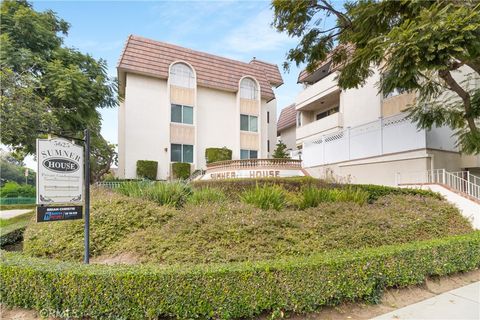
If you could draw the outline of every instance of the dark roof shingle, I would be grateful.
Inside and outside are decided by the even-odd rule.
[[[244,76],[252,76],[257,80],[260,86],[261,97],[269,101],[275,98],[272,86],[279,86],[283,81],[277,66],[275,65],[256,60],[246,63],[174,45],[137,36],[130,35],[126,43],[117,67],[119,71],[139,73],[149,75],[163,79],[167,79],[170,64],[175,61],[182,60],[191,64],[195,70],[197,78],[197,85],[212,88],[234,92],[238,92],[238,82]]]

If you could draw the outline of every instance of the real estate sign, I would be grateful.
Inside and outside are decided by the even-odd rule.
[[[83,202],[84,198],[84,158],[83,147],[61,138],[56,138],[52,139],[37,139],[37,205],[43,205],[74,204]]]

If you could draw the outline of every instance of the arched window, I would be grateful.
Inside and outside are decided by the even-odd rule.
[[[195,84],[195,79],[193,70],[187,65],[183,63],[176,63],[171,67],[170,72],[170,81],[171,85],[187,88],[194,88]]]
[[[244,99],[256,100],[257,98],[257,87],[256,83],[253,79],[247,78],[243,78],[240,84],[240,97]]]

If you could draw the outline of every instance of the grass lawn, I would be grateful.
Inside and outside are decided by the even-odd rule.
[[[33,209],[32,212],[30,212],[7,219],[0,219],[0,235],[5,235],[13,231],[26,227],[29,223],[33,216]]]
[[[197,189],[186,186],[177,185],[170,187],[163,185],[145,188],[132,185],[131,189],[118,192],[97,189],[92,192],[91,241],[91,258],[106,261],[116,256],[128,255],[130,262],[167,265],[180,263],[185,264],[264,260],[296,256],[303,256],[335,250],[348,250],[411,242],[415,240],[425,240],[472,232],[472,227],[457,209],[435,194],[374,187],[346,190],[333,189],[329,191],[315,187],[309,189],[289,188],[281,185],[265,188],[254,185],[249,187],[220,189],[204,188]],[[83,252],[83,220],[43,224],[30,224],[25,233],[24,251],[30,255],[76,261],[81,261]]]

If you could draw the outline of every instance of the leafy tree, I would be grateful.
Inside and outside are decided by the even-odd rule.
[[[289,158],[289,155],[287,151],[287,146],[280,140],[276,145],[276,147],[272,154],[273,158]]]
[[[114,159],[114,148],[100,136],[101,115],[96,108],[116,107],[116,83],[108,78],[106,61],[96,60],[89,55],[63,45],[63,41],[68,32],[69,24],[55,15],[53,11],[36,12],[27,1],[12,1],[8,0],[1,3],[0,12],[2,18],[0,24],[2,32],[0,36],[0,84],[1,90],[0,105],[2,126],[1,143],[10,146],[19,158],[35,153],[35,140],[41,132],[53,132],[79,138],[83,136],[83,130],[88,127],[92,133],[92,155],[101,157],[92,160],[92,169],[98,171],[92,175],[96,178]]]
[[[301,37],[298,45],[289,51],[284,66],[287,70],[290,62],[307,63],[307,71],[313,71],[320,62],[328,57],[341,70],[337,81],[342,89],[355,88],[364,84],[366,79],[377,69],[380,73],[379,90],[385,93],[391,92],[395,89],[417,91],[419,96],[418,103],[410,108],[410,115],[420,128],[430,128],[434,126],[448,125],[458,133],[458,144],[465,153],[480,153],[480,94],[478,84],[480,73],[480,2],[472,0],[460,1],[451,0],[429,1],[382,1],[364,0],[345,3],[342,9],[336,7],[326,0],[273,0],[272,4],[275,14],[273,25],[279,30],[295,37]],[[329,17],[335,17],[335,25],[330,28],[322,28],[322,21]],[[459,70],[468,73],[466,81],[459,80]]]
[[[15,182],[19,184],[25,184],[25,170],[27,169],[22,161],[19,161],[9,153],[4,151],[0,151],[0,167],[1,183],[2,185],[7,182]],[[27,178],[27,183],[31,185],[35,185],[36,178],[36,174],[33,170],[29,169],[29,174]]]

